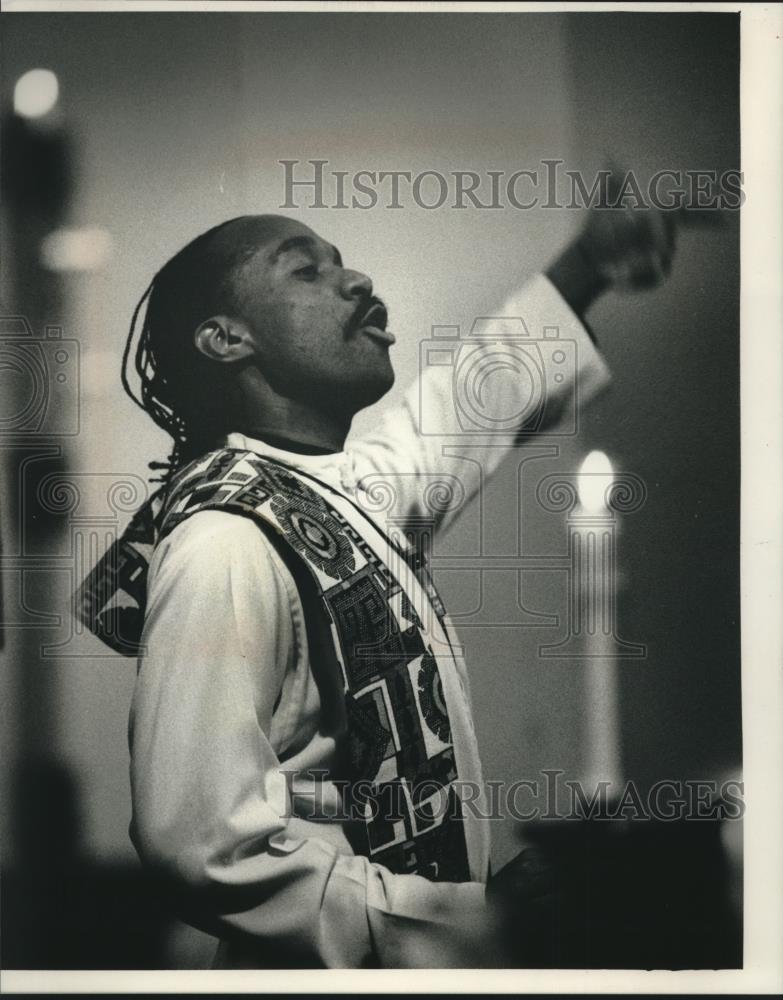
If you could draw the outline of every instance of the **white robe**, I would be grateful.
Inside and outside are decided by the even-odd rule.
[[[201,889],[202,899],[230,900],[193,919],[222,940],[215,963],[222,967],[275,965],[274,957],[296,953],[298,962],[335,968],[485,966],[494,965],[494,917],[483,901],[489,858],[489,821],[481,819],[480,800],[465,815],[465,830],[472,882],[436,883],[417,875],[398,875],[352,852],[340,822],[327,819],[339,804],[339,790],[328,781],[337,743],[323,717],[320,692],[309,660],[302,604],[290,573],[264,535],[252,521],[224,511],[200,511],[176,527],[157,547],[150,565],[145,623],[129,728],[133,806],[132,837],[143,860],[173,872],[183,885]],[[478,466],[443,454],[443,445],[455,440],[435,433],[455,431],[452,366],[430,366],[409,390],[401,407],[388,411],[376,429],[334,455],[308,456],[282,451],[239,434],[230,434],[225,444],[278,458],[337,489],[375,518],[381,530],[375,533],[347,499],[339,508],[370,545],[384,546],[390,519],[421,513],[426,487],[438,481],[457,483],[464,503],[481,487]],[[609,381],[605,364],[583,327],[547,279],[539,275],[505,303],[497,316],[524,317],[533,337],[540,336],[540,324],[559,328],[559,339],[574,343],[574,365],[558,380],[554,365],[544,368],[550,398],[571,399],[576,378],[580,407]],[[467,669],[459,658],[442,678],[460,780],[481,788],[481,769],[471,714]],[[522,410],[531,386],[505,381],[504,398],[494,400],[501,415]],[[486,451],[481,475],[490,474],[505,457],[503,447]],[[379,512],[379,483],[392,492],[392,503]],[[324,819],[302,818],[316,801],[324,806]],[[419,405],[427,406],[425,434],[419,434]],[[457,512],[453,507],[437,514],[440,527]]]

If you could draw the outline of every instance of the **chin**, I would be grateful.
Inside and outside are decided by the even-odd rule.
[[[354,383],[349,387],[345,387],[346,392],[355,404],[355,411],[369,407],[380,400],[393,387],[395,380],[395,374],[390,362],[387,367],[381,370],[376,369],[370,373],[359,383]]]

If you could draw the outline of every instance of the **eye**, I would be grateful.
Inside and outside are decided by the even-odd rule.
[[[314,280],[318,275],[318,269],[314,264],[310,263],[296,269],[293,273],[297,276],[302,278],[305,280]]]

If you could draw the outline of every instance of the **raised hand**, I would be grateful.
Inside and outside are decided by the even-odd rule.
[[[624,292],[634,292],[659,286],[670,273],[675,254],[678,233],[682,228],[705,227],[712,228],[723,224],[724,218],[718,210],[680,207],[669,210],[639,205],[622,206],[622,179],[628,173],[613,166],[607,181],[606,197],[602,202],[589,208],[581,232],[547,270],[547,274],[570,305],[580,316],[602,292],[612,289]]]
[[[588,212],[586,223],[578,239],[578,244],[598,278],[605,286],[624,291],[632,291],[654,287],[662,283],[670,272],[675,251],[679,211],[667,211],[655,208],[594,206]],[[608,182],[609,205],[614,204],[619,194],[619,180],[614,172]]]

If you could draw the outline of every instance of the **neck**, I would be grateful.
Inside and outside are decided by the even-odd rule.
[[[307,454],[328,454],[342,451],[352,422],[352,415],[318,405],[319,400],[307,403],[283,397],[270,391],[266,384],[263,392],[243,391],[234,412],[233,429],[285,450]]]
[[[326,455],[341,450],[298,440],[272,433],[265,429],[247,428],[240,432],[247,436],[264,442],[278,449],[299,454],[314,455]]]

